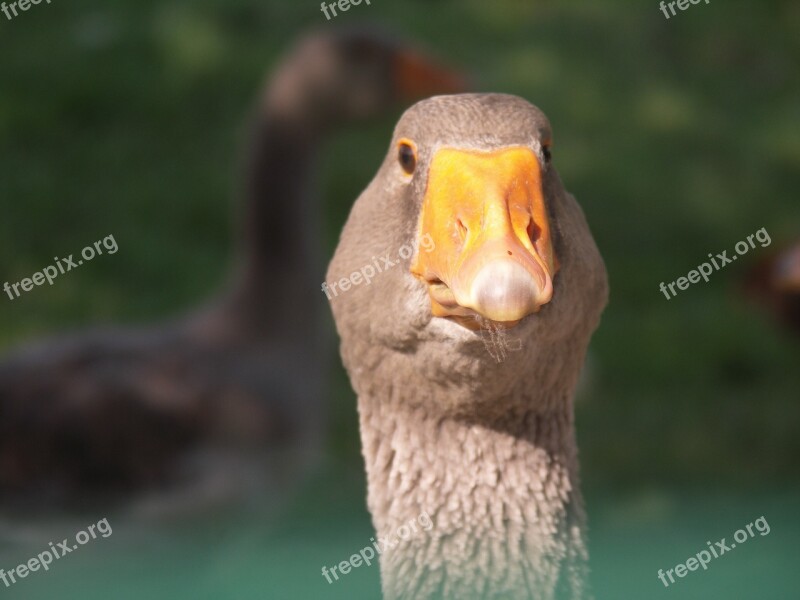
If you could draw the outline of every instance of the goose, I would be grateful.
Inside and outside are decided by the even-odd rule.
[[[327,282],[350,280],[377,257],[395,258],[399,263],[375,276],[368,285],[351,285],[330,298],[342,359],[358,399],[359,426],[368,485],[367,504],[372,516],[385,598],[522,598],[551,599],[564,592],[578,599],[586,592],[587,551],[584,539],[584,511],[579,486],[572,399],[588,344],[608,298],[605,266],[578,203],[563,187],[551,159],[552,129],[543,112],[520,97],[500,94],[439,95],[414,104],[400,118],[383,164],[351,209],[326,275]],[[499,359],[485,345],[487,330],[493,339],[505,337],[510,350]],[[408,261],[396,258],[401,247],[414,248]]]
[[[268,451],[277,478],[290,475],[314,453],[324,435],[323,351],[318,327],[325,308],[314,292],[324,270],[315,242],[320,237],[314,220],[321,204],[308,185],[314,173],[313,158],[320,144],[336,127],[384,114],[399,103],[458,89],[461,80],[414,47],[367,28],[317,31],[302,38],[279,64],[259,100],[252,126],[245,171],[244,206],[239,216],[237,267],[226,290],[202,307],[176,320],[144,328],[104,327],[43,340],[9,351],[0,363],[0,497],[18,502],[68,503],[89,496],[126,498],[129,491],[159,489],[197,479],[213,487],[212,494],[227,486],[241,450]],[[204,479],[207,466],[216,464],[215,476]]]
[[[796,336],[800,336],[800,241],[794,241],[778,251],[757,262],[745,275],[742,286],[747,295],[756,302],[779,323]]]

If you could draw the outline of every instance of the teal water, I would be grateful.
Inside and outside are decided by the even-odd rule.
[[[363,481],[350,471],[317,475],[298,496],[275,512],[242,509],[198,517],[150,521],[109,514],[113,535],[92,541],[52,564],[48,572],[37,571],[8,589],[0,585],[0,599],[49,600],[56,598],[80,598],[86,600],[153,600],[194,599],[198,600],[329,599],[380,598],[378,565],[362,566],[330,584],[322,577],[321,567],[337,564],[368,544],[373,534],[363,499]],[[800,537],[800,490],[751,493],[652,489],[638,492],[586,491],[591,523],[592,584],[597,599],[732,599],[787,600],[800,597],[797,542]],[[94,516],[67,522],[5,526],[0,548],[0,565],[7,570],[45,550],[50,539],[57,542],[103,517]],[[658,569],[669,569],[724,537],[730,545],[734,532],[764,515],[771,532],[752,538],[709,563],[707,571],[695,570],[666,589],[657,576]]]

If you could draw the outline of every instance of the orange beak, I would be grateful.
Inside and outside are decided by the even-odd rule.
[[[461,93],[467,91],[467,82],[465,77],[455,71],[447,69],[434,63],[427,57],[410,50],[404,50],[396,54],[394,70],[395,84],[404,101],[410,102],[425,98],[433,95]]]
[[[429,252],[421,248],[411,268],[412,273],[427,284],[433,316],[451,318],[471,329],[479,329],[478,316],[506,327],[515,325],[526,316],[536,312],[551,299],[553,291],[552,281],[558,268],[552,245],[550,228],[544,203],[539,162],[535,154],[526,147],[513,147],[490,152],[481,152],[444,148],[438,150],[431,161],[427,189],[423,200],[419,236],[429,235],[433,243]]]

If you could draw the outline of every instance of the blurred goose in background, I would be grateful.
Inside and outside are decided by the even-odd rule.
[[[302,38],[281,62],[266,87],[252,123],[246,165],[245,203],[237,239],[240,245],[232,285],[217,300],[184,319],[148,329],[105,328],[39,342],[11,353],[0,362],[0,496],[6,501],[66,502],[88,496],[104,499],[135,490],[186,487],[200,481],[211,495],[230,485],[240,461],[226,458],[254,450],[274,468],[260,461],[255,477],[277,483],[296,474],[320,446],[325,420],[325,349],[324,295],[319,291],[323,273],[318,250],[320,201],[309,186],[314,174],[314,157],[322,140],[334,127],[380,115],[402,102],[458,89],[461,81],[406,45],[369,30],[329,30]]]
[[[796,241],[781,250],[759,261],[747,274],[744,281],[745,292],[753,299],[779,323],[795,335],[800,337],[800,241]]]

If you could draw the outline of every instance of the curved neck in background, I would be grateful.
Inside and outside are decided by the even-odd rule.
[[[322,208],[311,187],[318,136],[302,119],[281,117],[268,110],[257,118],[251,128],[244,173],[244,204],[238,209],[237,248],[233,290],[228,296],[227,307],[252,328],[274,331],[301,329],[322,295],[319,288],[323,271],[319,263],[320,215]]]

